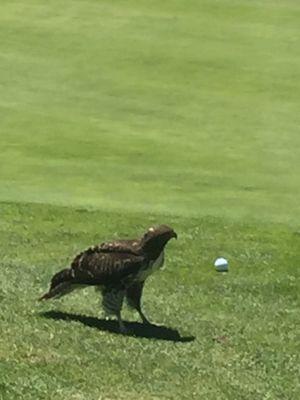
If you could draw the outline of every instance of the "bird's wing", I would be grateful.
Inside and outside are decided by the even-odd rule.
[[[116,253],[122,252],[134,254],[139,254],[141,249],[140,242],[139,240],[117,240],[119,241],[104,242],[97,246],[98,251],[111,253],[118,252]]]
[[[129,252],[116,252],[118,251],[111,252],[101,251],[98,247],[93,249],[89,249],[78,255],[71,264],[71,268],[74,281],[78,283],[92,284],[95,285],[107,285],[126,284],[126,281],[134,278],[145,264],[146,261],[144,256],[133,254]]]

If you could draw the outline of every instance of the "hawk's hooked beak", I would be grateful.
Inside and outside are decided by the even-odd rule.
[[[175,238],[177,240],[178,237],[176,232],[174,231],[173,230],[172,237]]]

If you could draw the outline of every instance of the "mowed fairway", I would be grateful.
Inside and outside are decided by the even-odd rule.
[[[300,209],[300,29],[300,3],[294,0],[276,1],[262,0],[136,1],[80,0],[72,1],[1,0],[0,8],[0,400],[31,399],[79,400],[226,399],[300,399],[300,319],[299,315]],[[98,294],[91,288],[45,304],[38,303],[37,298],[44,292],[53,273],[67,266],[75,254],[90,245],[109,239],[138,236],[151,224],[168,223],[178,232],[179,240],[167,245],[166,268],[149,279],[144,293],[144,309],[150,320],[161,326],[147,330],[140,325],[136,314],[125,309],[124,316],[133,334],[126,336],[116,333],[116,324],[104,321]],[[230,260],[230,273],[221,274],[214,271],[213,260],[221,255]]]

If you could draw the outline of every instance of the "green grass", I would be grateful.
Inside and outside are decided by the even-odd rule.
[[[229,399],[296,399],[300,397],[299,261],[300,257],[300,135],[300,74],[299,31],[300,5],[296,0],[274,1],[265,0],[133,1],[80,0],[72,1],[2,0],[0,6],[0,306],[0,400],[31,399],[95,400],[142,399]],[[150,319],[164,326],[161,330],[146,331],[132,324],[137,337],[116,335],[113,325],[104,325],[98,298],[93,289],[87,289],[51,303],[39,304],[35,301],[45,290],[52,274],[69,263],[77,252],[94,243],[117,237],[134,237],[153,223],[168,223],[176,229],[180,239],[167,247],[167,268],[149,279],[144,296],[145,310]],[[213,268],[213,260],[221,254],[230,260],[229,274],[217,274]],[[138,316],[126,310],[125,320],[136,321]],[[183,339],[177,341],[176,330]]]
[[[262,227],[244,224],[234,224],[211,218],[196,219],[173,217],[168,220],[179,232],[180,240],[169,245],[167,256],[167,268],[150,279],[146,287],[144,302],[146,312],[152,320],[166,327],[178,330],[182,337],[194,339],[181,342],[120,335],[95,328],[95,318],[101,317],[98,297],[91,288],[54,302],[40,305],[36,300],[45,289],[51,274],[67,265],[74,254],[91,243],[121,235],[133,236],[145,226],[161,221],[161,217],[152,215],[91,211],[32,205],[16,205],[1,203],[1,336],[0,341],[1,369],[0,380],[3,399],[46,399],[50,398],[61,399],[136,399],[168,398],[243,399],[296,399],[299,394],[299,285],[299,232],[292,232],[281,226]],[[219,252],[231,260],[230,274],[217,274],[212,267],[212,261]],[[126,320],[136,321],[138,316],[126,311],[124,315]],[[48,310],[53,312],[58,318],[46,318]]]
[[[290,223],[297,223],[300,213],[299,160],[300,156],[299,115],[300,91],[300,55],[298,50],[300,6],[296,1],[285,1],[285,6],[269,1],[165,1],[163,5],[157,1],[64,1],[64,8],[59,1],[9,1],[1,1],[0,33],[1,53],[0,72],[1,154],[0,174],[1,198],[10,201],[21,198],[25,201],[99,207],[103,209],[168,213],[183,215],[212,215]]]

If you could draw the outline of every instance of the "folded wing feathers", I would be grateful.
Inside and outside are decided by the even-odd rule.
[[[102,243],[98,246],[96,246],[96,251],[112,253],[117,252],[122,252],[139,255],[141,251],[141,247],[140,242],[139,240],[120,240],[118,241],[110,242],[106,242]]]
[[[74,281],[79,283],[96,284],[102,284],[113,283],[123,279],[130,275],[137,273],[144,264],[145,258],[141,253],[136,241],[132,240],[132,241],[127,240],[125,241],[120,241],[103,243],[97,246],[91,247],[76,256],[71,265],[71,270],[73,271]]]

